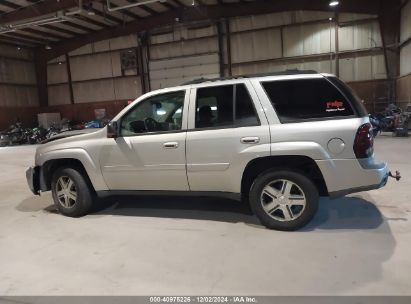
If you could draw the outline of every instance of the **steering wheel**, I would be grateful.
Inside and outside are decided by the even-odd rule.
[[[152,131],[156,131],[158,128],[160,124],[157,121],[150,117],[149,117],[144,120],[144,125],[146,129],[148,132]]]

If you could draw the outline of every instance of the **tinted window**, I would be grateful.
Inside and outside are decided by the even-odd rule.
[[[253,102],[244,84],[236,85],[236,124],[242,126],[259,125],[259,121],[257,117]]]
[[[239,85],[216,86],[218,87],[201,88],[197,90],[196,115],[196,128],[224,127],[231,126],[249,126],[258,125],[259,123],[253,103],[249,94],[244,84],[238,84]]]
[[[305,79],[303,80],[292,80],[264,82],[262,84],[268,95],[282,123],[293,122],[297,122],[303,120],[324,119],[336,117],[345,117],[355,115],[350,104],[342,94],[330,82],[325,79]]]
[[[347,85],[339,79],[336,77],[329,77],[328,79],[348,98],[351,102],[351,104],[356,110],[359,115],[363,117],[368,115],[368,113],[363,103],[363,102],[353,90]]]
[[[181,130],[182,124],[182,112],[184,101],[185,91],[181,91],[177,92],[169,93],[154,96],[140,102],[131,110],[126,114],[123,117],[121,121],[121,131],[123,136],[128,136],[141,133],[154,132],[160,132],[177,130]]]

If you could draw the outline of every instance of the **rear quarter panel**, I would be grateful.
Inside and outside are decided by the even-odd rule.
[[[269,123],[271,142],[270,148],[272,156],[289,155],[296,155],[307,156],[315,160],[322,173],[329,192],[342,190],[358,186],[363,186],[374,183],[377,179],[369,171],[362,168],[354,153],[353,147],[356,134],[359,127],[364,124],[369,122],[368,116],[351,118],[343,118],[304,122],[280,124],[281,123],[269,99],[260,83],[260,79],[253,79],[252,83],[267,116]],[[332,152],[328,147],[331,140],[340,138],[344,143],[344,148],[338,153]],[[290,79],[307,78],[321,78],[321,75],[305,75],[303,76],[291,76],[285,77]],[[274,81],[277,77],[272,77]]]

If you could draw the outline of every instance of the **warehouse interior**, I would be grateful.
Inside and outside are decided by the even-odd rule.
[[[0,129],[4,129],[18,118],[27,126],[36,125],[38,113],[59,112],[62,117],[77,121],[88,121],[94,118],[94,109],[103,108],[112,116],[131,100],[150,90],[181,84],[199,77],[224,77],[298,69],[335,74],[350,85],[364,101],[370,113],[381,111],[392,101],[404,108],[411,100],[410,85],[410,22],[408,16],[411,9],[407,1],[361,1],[361,5],[351,0],[344,1],[336,8],[330,7],[328,1],[290,1],[286,4],[281,1],[203,1],[181,0],[159,1],[109,12],[104,1],[81,1],[82,9],[77,1],[68,0],[61,3],[42,1],[4,1],[0,3],[2,29],[1,34],[1,104]],[[135,2],[118,0],[112,3],[114,9]]]
[[[384,132],[375,139],[377,157],[388,162],[390,169],[401,171],[403,179],[398,182],[391,180],[385,188],[353,195],[335,200],[321,199],[319,213],[308,227],[299,232],[287,233],[264,229],[245,206],[226,199],[208,198],[165,198],[117,199],[106,202],[91,215],[77,219],[60,216],[53,207],[51,194],[33,197],[27,186],[25,169],[33,164],[36,145],[11,145],[0,149],[0,297],[44,295],[229,295],[303,296],[326,295],[410,295],[411,286],[409,253],[411,236],[410,184],[411,163],[408,156],[411,151],[410,138],[398,138]],[[96,120],[100,112],[108,121],[137,98],[150,91],[176,86],[201,78],[228,78],[293,70],[309,70],[335,75],[350,86],[363,102],[369,113],[381,113],[392,103],[404,112],[411,111],[411,0],[401,0],[117,0],[0,0],[0,132],[19,122],[26,128],[38,127],[40,115],[56,113],[73,124],[83,124]]]

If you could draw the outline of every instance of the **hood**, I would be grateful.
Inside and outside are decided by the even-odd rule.
[[[35,157],[35,164],[40,165],[45,156],[49,153],[59,153],[64,150],[79,149],[87,151],[95,149],[99,149],[102,142],[101,140],[107,138],[107,127],[102,129],[92,130],[82,130],[65,132],[51,138],[49,142],[37,146]]]
[[[95,131],[99,131],[102,129],[81,129],[83,130],[79,130],[67,131],[63,132],[49,138],[43,141],[42,144],[48,143],[53,141],[65,138],[74,136],[79,135],[87,134],[97,132]]]
[[[86,145],[94,140],[97,140],[101,138],[106,137],[106,128],[101,129],[85,130],[68,131],[59,134],[47,140],[42,142],[42,144],[37,147],[37,153],[46,153],[50,151],[62,149],[82,147],[85,147]]]

